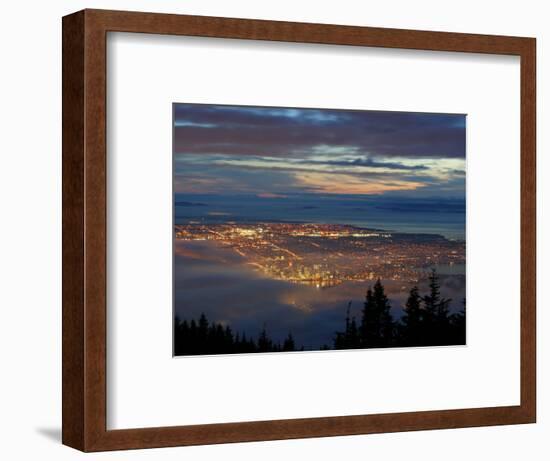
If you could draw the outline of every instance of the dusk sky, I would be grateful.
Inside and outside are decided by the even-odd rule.
[[[263,198],[282,198],[293,195],[314,194],[332,196],[410,196],[426,198],[465,198],[465,127],[466,119],[465,115],[392,112],[331,110],[184,104],[176,104],[175,108],[174,131],[175,192],[186,194],[207,194],[252,195]]]

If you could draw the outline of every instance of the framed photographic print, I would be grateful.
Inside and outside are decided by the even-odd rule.
[[[525,423],[536,422],[535,264],[535,39],[527,38],[97,10],[85,10],[63,18],[63,443],[84,451],[95,451]]]

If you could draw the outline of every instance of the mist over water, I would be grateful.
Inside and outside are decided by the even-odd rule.
[[[345,282],[335,287],[323,288],[271,279],[266,277],[245,264],[235,252],[212,241],[181,241],[175,240],[175,314],[182,319],[198,318],[204,312],[209,319],[228,324],[235,331],[244,332],[249,336],[256,336],[264,326],[275,341],[282,341],[291,331],[298,345],[307,349],[318,349],[323,345],[332,345],[335,332],[343,330],[347,304],[352,301],[351,314],[359,320],[366,292],[369,286],[368,282]],[[452,275],[441,275],[442,295],[453,299],[450,310],[456,311],[462,308],[462,301],[465,295],[465,275],[460,273]],[[397,320],[400,316],[410,287],[406,282],[384,281],[386,292],[392,304],[392,314]],[[425,279],[419,285],[421,292],[428,290]]]

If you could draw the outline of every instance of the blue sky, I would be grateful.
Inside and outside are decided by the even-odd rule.
[[[174,109],[174,142],[175,192],[186,194],[210,194],[253,195],[264,198],[281,198],[306,194],[351,196],[399,196],[432,198],[465,198],[465,160],[466,116],[458,114],[441,114],[282,108],[183,104],[175,104]]]

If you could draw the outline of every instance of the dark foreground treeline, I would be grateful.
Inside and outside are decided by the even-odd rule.
[[[411,289],[401,319],[397,321],[392,318],[391,305],[385,293],[384,287],[379,279],[367,292],[359,323],[354,316],[350,316],[351,301],[348,305],[344,331],[335,333],[333,349],[352,349],[421,346],[452,345],[462,345],[466,343],[465,306],[460,313],[450,314],[449,309],[451,299],[441,297],[438,275],[433,270],[429,279],[429,292],[422,296],[416,286]],[[230,354],[239,353],[274,352],[304,350],[303,346],[298,349],[291,332],[281,344],[270,338],[265,326],[256,337],[247,337],[245,333],[233,332],[229,326],[209,321],[202,313],[198,320],[181,321],[177,316],[174,323],[174,355]],[[327,344],[320,349],[331,349]]]
[[[245,333],[234,333],[230,327],[214,322],[209,322],[203,313],[198,320],[181,321],[177,316],[174,323],[174,355],[181,355],[228,354],[241,353],[296,351],[294,340],[290,333],[282,344],[274,341],[269,337],[265,326],[256,338],[247,337]]]
[[[334,349],[400,347],[454,345],[464,345],[466,341],[466,331],[465,300],[463,304],[463,309],[458,313],[450,314],[449,310],[451,299],[441,296],[439,280],[434,269],[429,276],[429,286],[428,293],[422,296],[416,285],[411,289],[405,306],[403,315],[399,321],[394,320],[391,313],[391,305],[385,293],[384,287],[379,279],[372,288],[368,289],[363,307],[359,324],[354,317],[350,317],[350,302],[347,312],[344,331],[335,333]]]

